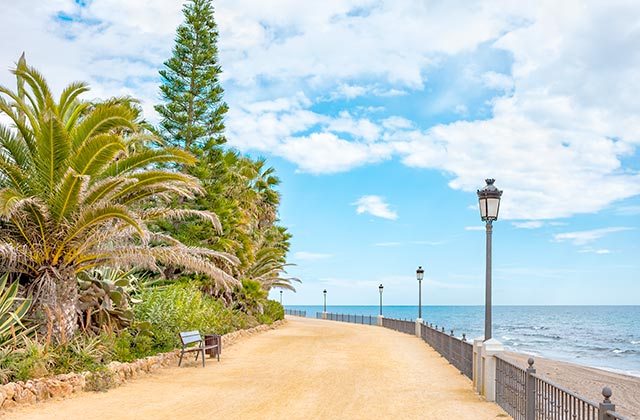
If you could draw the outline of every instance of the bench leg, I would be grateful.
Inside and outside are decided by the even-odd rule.
[[[197,351],[194,353],[196,353],[195,360],[196,361],[198,360],[199,354],[201,352]]]
[[[205,353],[204,349],[200,350],[202,351],[202,365],[204,369],[205,366]]]
[[[185,350],[181,351],[180,357],[179,360],[179,367],[181,366],[182,358],[183,360],[184,351]]]

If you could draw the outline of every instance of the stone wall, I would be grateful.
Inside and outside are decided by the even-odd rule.
[[[177,365],[180,350],[154,355],[128,363],[112,362],[107,365],[103,371],[62,374],[50,377],[10,383],[0,386],[0,409],[7,409],[20,405],[37,403],[53,398],[65,398],[84,391],[93,391],[104,390],[119,386],[128,381],[165,367]],[[237,331],[224,335],[222,339],[223,349],[232,345],[241,339],[268,330],[278,328],[287,321],[282,320],[269,325],[261,325],[250,329]]]

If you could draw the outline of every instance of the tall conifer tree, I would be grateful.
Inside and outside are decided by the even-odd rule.
[[[218,62],[217,40],[218,36],[211,0],[190,0],[183,9],[184,22],[178,27],[172,57],[166,61],[160,73],[162,80],[161,91],[163,103],[155,108],[161,116],[160,131],[168,143],[194,153],[199,159],[195,166],[181,168],[202,181],[206,193],[192,202],[182,202],[183,206],[218,214],[223,230],[222,234],[197,219],[161,223],[158,227],[188,245],[205,247],[234,254],[240,260],[238,265],[226,269],[238,279],[255,279],[266,289],[287,286],[291,281],[279,277],[286,264],[285,257],[289,247],[290,234],[277,224],[277,210],[280,198],[275,188],[279,182],[272,169],[266,166],[264,160],[254,160],[231,150],[225,150],[220,146],[224,141],[224,116],[228,109],[222,98],[223,92],[219,78],[222,70]],[[203,289],[208,290],[206,279],[202,279]]]
[[[184,21],[178,28],[172,57],[164,63],[164,68],[159,72],[162,78],[161,93],[164,104],[158,105],[154,108],[163,117],[160,124],[162,135],[172,144],[200,154],[202,149],[208,149],[218,144],[224,143],[224,116],[228,109],[227,105],[223,101],[223,91],[219,78],[222,70],[218,62],[218,50],[217,46],[218,32],[211,0],[191,0],[183,7]]]

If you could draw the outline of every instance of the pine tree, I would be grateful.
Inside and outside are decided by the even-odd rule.
[[[238,279],[256,278],[266,288],[279,287],[289,281],[279,277],[286,263],[285,257],[289,247],[290,234],[277,224],[277,211],[280,199],[276,190],[279,180],[262,159],[255,160],[219,146],[224,142],[224,116],[228,109],[222,99],[223,91],[219,79],[221,73],[216,46],[218,34],[214,18],[211,0],[190,0],[183,9],[185,20],[178,28],[172,57],[163,64],[161,89],[163,104],[155,107],[162,118],[159,130],[168,143],[194,153],[199,158],[195,166],[180,168],[201,181],[205,193],[190,202],[176,203],[179,206],[216,213],[221,222],[222,232],[216,232],[213,226],[195,218],[161,223],[156,227],[191,246],[203,247],[235,254],[239,264],[226,267],[227,271]],[[206,278],[199,278],[204,291],[215,294]],[[171,276],[178,276],[179,272],[166,272]]]
[[[164,68],[160,72],[162,83],[160,89],[164,104],[154,107],[161,116],[161,133],[170,144],[201,154],[202,149],[209,149],[224,142],[224,116],[228,109],[222,98],[224,92],[219,79],[222,70],[218,62],[218,53],[217,44],[218,32],[211,0],[191,0],[183,8],[185,20],[178,28],[172,57],[164,63]]]

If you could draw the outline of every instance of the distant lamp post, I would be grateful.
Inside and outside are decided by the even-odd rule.
[[[323,312],[327,313],[326,308],[327,291],[325,288],[323,291],[324,299],[324,301]]]
[[[280,303],[282,306],[283,293],[282,289],[281,291],[280,289]]]
[[[418,315],[418,319],[422,319],[422,302],[421,283],[424,277],[424,271],[423,269],[420,265],[416,271],[416,277],[418,281],[419,285],[419,302]]]
[[[379,288],[380,302],[379,315],[382,316],[383,314],[383,307],[382,309],[383,301],[383,285],[381,284],[380,283]]]
[[[485,297],[485,340],[489,340],[492,336],[492,223],[497,220],[500,206],[500,202],[503,191],[497,189],[494,184],[495,179],[486,179],[486,186],[482,189],[477,191],[481,220],[486,222],[486,274]]]

